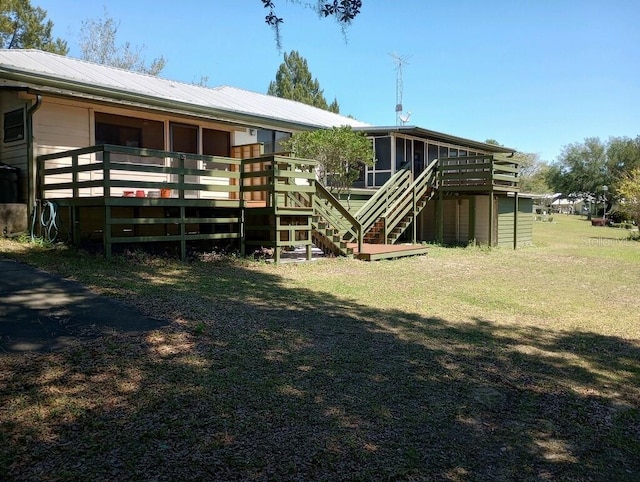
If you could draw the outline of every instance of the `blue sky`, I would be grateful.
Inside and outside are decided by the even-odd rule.
[[[481,141],[491,138],[521,151],[540,153],[542,160],[555,161],[563,146],[589,137],[640,136],[640,2],[633,0],[363,0],[363,10],[344,36],[335,21],[319,18],[312,10],[285,0],[274,0],[279,15],[285,19],[282,28],[283,51],[298,50],[307,60],[312,74],[318,79],[329,102],[337,97],[342,113],[375,125],[395,125],[396,71],[390,52],[409,58],[403,70],[403,105],[412,114],[409,124]],[[265,93],[282,60],[271,31],[263,22],[266,12],[260,0],[108,0],[108,13],[120,22],[119,41],[146,46],[145,54],[148,60],[163,54],[169,61],[162,77],[188,82],[198,82],[202,76],[208,76],[208,86],[229,85]],[[46,9],[55,26],[54,35],[68,39],[72,56],[79,56],[78,37],[82,20],[101,17],[105,3],[91,0],[32,0],[32,4]]]

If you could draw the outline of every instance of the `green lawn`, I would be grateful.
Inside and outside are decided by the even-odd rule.
[[[38,480],[637,480],[640,469],[640,242],[628,240],[629,231],[593,226],[579,218],[555,215],[553,223],[535,223],[535,246],[519,250],[433,247],[427,256],[370,263],[341,259],[278,266],[240,260],[183,263],[136,254],[110,260],[67,249],[48,251],[0,239],[0,253],[78,280],[98,291],[127,301],[147,314],[171,320],[165,328],[140,336],[109,333],[50,354],[0,354],[0,479]]]

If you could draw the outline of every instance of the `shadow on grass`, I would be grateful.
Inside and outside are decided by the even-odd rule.
[[[159,320],[146,318],[129,307],[108,298],[97,296],[78,283],[60,278],[18,262],[0,259],[0,272],[3,278],[0,284],[0,357],[3,353],[59,350],[78,341],[94,338],[107,331],[115,330],[126,333],[138,333],[161,327],[167,323]]]
[[[365,306],[327,293],[289,287],[279,275],[236,265],[194,265],[161,280],[166,289],[156,296],[148,287],[149,302],[172,318],[173,326],[139,336],[114,334],[51,354],[15,355],[2,359],[3,386],[0,396],[4,409],[0,455],[2,479],[269,480],[635,480],[640,470],[640,417],[639,413],[640,349],[635,342],[589,333],[561,333],[541,328],[505,326],[483,319],[460,322]],[[148,280],[151,268],[139,269],[140,280]]]

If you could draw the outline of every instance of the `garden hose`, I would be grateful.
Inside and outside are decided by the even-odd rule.
[[[54,241],[58,235],[59,230],[56,222],[57,216],[57,204],[51,201],[43,201],[40,219],[41,225],[44,229],[43,238],[50,242]]]

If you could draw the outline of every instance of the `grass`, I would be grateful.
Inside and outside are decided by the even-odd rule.
[[[591,226],[580,218],[556,216],[553,223],[535,223],[535,246],[522,250],[432,247],[428,256],[370,263],[341,259],[277,266],[243,260],[183,263],[139,254],[107,260],[70,249],[51,249],[0,240],[1,254],[80,281],[98,292],[124,300],[147,314],[168,320],[166,327],[140,335],[114,332],[74,343],[53,353],[0,354],[0,479],[49,480],[636,480],[640,469],[640,300],[636,294],[640,275],[640,242],[629,240],[627,230]]]

